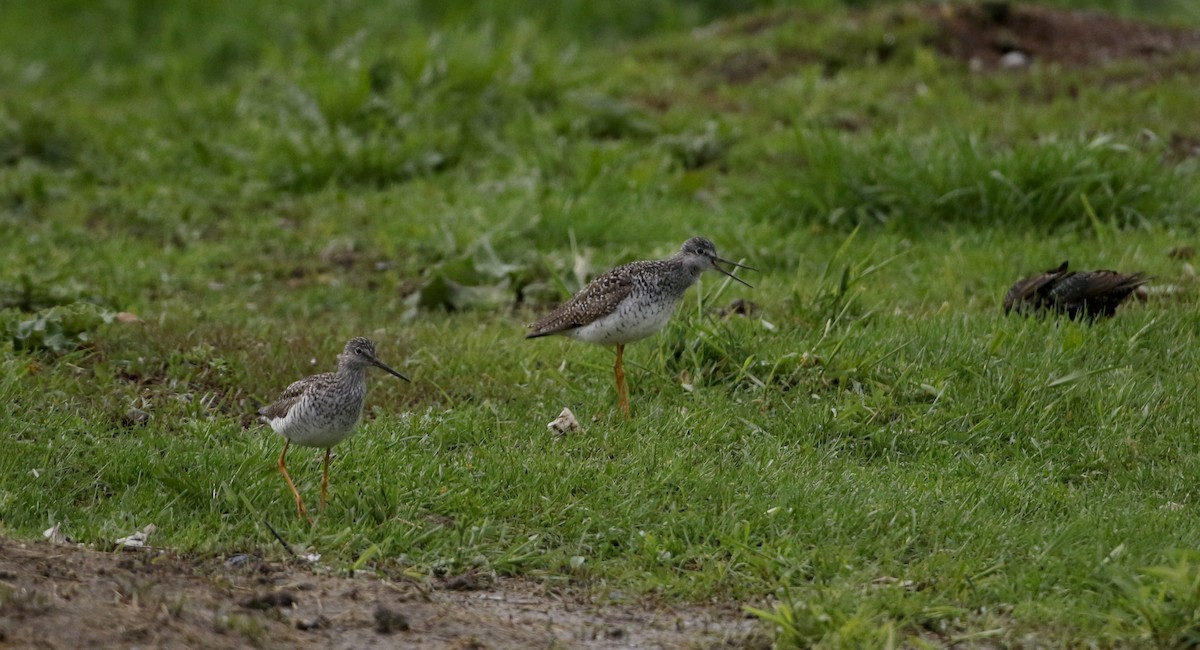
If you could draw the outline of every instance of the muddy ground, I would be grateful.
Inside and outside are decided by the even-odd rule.
[[[986,68],[1003,66],[1006,54],[1020,53],[1031,61],[1077,67],[1101,64],[1116,60],[1145,60],[1178,53],[1200,51],[1200,31],[1129,20],[1098,12],[1065,10],[1003,0],[985,0],[979,3],[926,5],[921,13],[938,27],[937,47],[944,55],[971,63],[973,67]]]
[[[138,549],[104,552],[77,546],[0,539],[0,647],[75,648],[212,648],[275,647],[468,649],[599,648],[769,648],[764,626],[746,616],[736,604],[716,606],[596,603],[581,591],[554,588],[528,580],[498,580],[483,590],[460,591],[408,578],[346,577],[307,564],[270,562],[247,556],[195,559],[160,550]]]

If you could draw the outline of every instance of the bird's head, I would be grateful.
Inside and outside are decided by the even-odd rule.
[[[371,366],[377,367],[406,381],[410,381],[408,377],[391,368],[377,358],[374,342],[364,337],[354,337],[348,341],[342,353],[339,357],[339,362],[351,368],[358,369],[364,369]]]
[[[755,270],[751,267],[744,265],[719,257],[712,242],[705,237],[692,237],[684,243],[679,252],[687,266],[699,272],[714,270],[727,276],[749,287],[753,286],[747,283],[720,266],[721,262],[734,267]]]

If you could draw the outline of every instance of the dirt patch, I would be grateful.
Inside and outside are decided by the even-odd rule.
[[[939,36],[935,44],[943,55],[969,62],[975,67],[994,68],[1007,64],[1013,67],[1029,62],[1055,63],[1070,66],[1094,65],[1116,60],[1138,60],[1185,52],[1200,52],[1200,31],[1132,21],[1099,12],[1071,11],[1000,1],[972,4],[953,4],[924,7],[921,12],[939,24]]]
[[[769,648],[762,626],[744,616],[736,604],[717,606],[595,603],[581,593],[522,580],[503,579],[487,590],[462,592],[431,588],[428,584],[403,578],[343,577],[321,572],[318,568],[263,561],[246,555],[198,560],[163,551],[141,549],[107,553],[74,546],[0,540],[0,646],[54,648],[101,647],[204,647],[208,648],[277,647],[361,648],[365,647],[446,648]]]
[[[1165,157],[1167,162],[1180,162],[1186,159],[1200,157],[1200,136],[1173,132],[1170,136],[1168,148]]]
[[[1035,63],[1081,67],[1121,60],[1150,60],[1180,53],[1200,52],[1200,31],[1130,20],[1095,11],[1073,11],[1000,0],[965,3],[916,4],[851,13],[843,27],[846,31],[836,50],[821,46],[744,49],[720,55],[707,63],[704,71],[716,81],[727,85],[741,85],[785,76],[802,67],[819,64],[828,75],[866,60],[885,62],[902,56],[904,49],[919,45],[936,49],[942,56],[966,62],[975,70],[1025,67]],[[756,37],[789,25],[817,23],[822,16],[795,9],[784,9],[718,22],[700,33],[720,33],[733,38]],[[864,24],[885,24],[887,36],[878,41],[862,38]],[[916,30],[917,23],[929,27]]]
[[[748,83],[756,79],[776,65],[773,59],[764,53],[747,50],[735,53],[717,62],[711,73],[718,77],[727,84],[736,85]]]

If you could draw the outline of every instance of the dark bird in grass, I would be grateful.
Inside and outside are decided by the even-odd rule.
[[[289,385],[276,401],[260,409],[257,413],[286,441],[278,461],[278,467],[292,492],[300,515],[312,523],[301,497],[286,468],[285,459],[290,444],[325,449],[320,508],[324,511],[327,491],[331,448],[353,433],[362,413],[366,392],[366,374],[369,367],[379,368],[405,381],[410,379],[377,359],[374,342],[362,337],[355,337],[348,341],[338,359],[337,371],[305,377]]]
[[[614,372],[619,408],[629,418],[628,396],[623,368],[623,351],[626,344],[648,337],[664,327],[688,288],[706,271],[715,271],[747,286],[751,286],[724,268],[720,264],[755,270],[750,267],[719,257],[712,242],[704,237],[693,237],[685,242],[678,252],[666,259],[639,261],[619,266],[595,278],[568,301],[531,325],[526,338],[560,335],[595,344],[614,346],[616,351]]]
[[[1086,271],[1068,271],[1068,262],[1064,261],[1059,267],[1021,279],[1012,286],[1005,295],[1003,303],[1006,314],[1014,310],[1020,314],[1064,313],[1071,319],[1082,317],[1092,319],[1100,317],[1111,317],[1119,305],[1133,292],[1150,279],[1140,272],[1126,274],[1108,270]]]

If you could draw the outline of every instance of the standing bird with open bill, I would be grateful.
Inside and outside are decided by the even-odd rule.
[[[367,369],[374,365],[408,382],[408,377],[393,369],[377,358],[374,342],[362,337],[355,337],[348,341],[338,359],[337,371],[302,378],[287,387],[276,401],[257,411],[274,431],[285,438],[285,444],[278,460],[278,467],[293,493],[299,513],[311,523],[312,519],[306,510],[302,499],[286,468],[285,459],[290,444],[325,449],[320,509],[325,510],[331,448],[352,434],[361,416],[365,400]]]
[[[749,287],[747,283],[721,267],[719,263],[750,270],[756,269],[719,257],[712,242],[704,237],[693,237],[685,242],[679,251],[667,259],[638,261],[617,267],[597,277],[561,306],[529,326],[528,339],[556,334],[591,343],[616,346],[616,358],[614,371],[619,407],[628,419],[630,412],[623,368],[623,350],[625,345],[656,333],[667,323],[687,289],[706,271],[715,270]]]
[[[1064,313],[1071,319],[1082,317],[1093,319],[1103,316],[1111,317],[1119,305],[1134,291],[1150,279],[1140,272],[1125,274],[1109,270],[1085,271],[1068,271],[1068,262],[1064,261],[1059,267],[1021,279],[1008,290],[1003,301],[1004,310],[1006,314],[1014,310],[1022,314],[1053,312]]]

